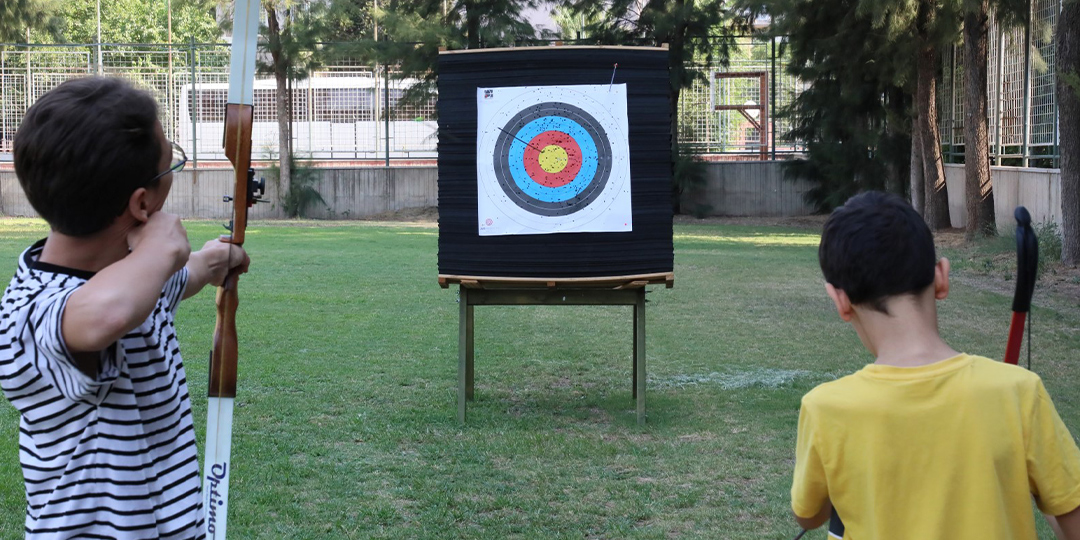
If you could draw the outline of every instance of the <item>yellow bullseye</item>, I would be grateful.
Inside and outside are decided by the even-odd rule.
[[[557,173],[563,170],[568,165],[568,155],[565,149],[557,145],[547,145],[540,153],[538,157],[538,161],[541,168],[548,173]]]

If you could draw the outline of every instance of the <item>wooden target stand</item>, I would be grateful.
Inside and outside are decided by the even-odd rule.
[[[526,305],[569,306],[633,306],[633,345],[632,396],[636,403],[637,424],[644,424],[646,417],[646,316],[646,285],[663,283],[667,289],[674,286],[674,273],[663,273],[591,278],[524,278],[439,275],[438,281],[442,289],[456,283],[459,287],[459,350],[457,403],[459,423],[466,422],[467,402],[474,399],[474,307],[479,306],[522,306]]]

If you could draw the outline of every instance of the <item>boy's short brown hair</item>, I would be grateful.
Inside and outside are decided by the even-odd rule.
[[[56,232],[83,238],[105,229],[122,213],[132,193],[140,187],[150,187],[150,179],[156,175],[162,147],[156,136],[157,104],[149,94],[120,79],[100,77],[86,77],[66,81],[44,95],[29,108],[14,138],[14,162],[16,173],[30,203]]]
[[[819,249],[819,262],[827,282],[846,293],[853,304],[862,304],[880,312],[887,313],[884,302],[889,297],[920,292],[933,283],[936,261],[936,255],[932,234],[926,224],[910,204],[898,196],[881,192],[866,192],[853,197],[832,213],[825,225]]]

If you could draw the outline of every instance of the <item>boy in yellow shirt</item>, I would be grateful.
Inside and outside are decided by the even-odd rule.
[[[938,335],[936,303],[949,292],[948,259],[936,260],[932,234],[910,204],[893,195],[871,192],[855,196],[829,216],[818,251],[828,293],[842,319],[850,323],[876,361],[851,375],[819,386],[804,396],[800,413],[791,506],[801,527],[812,530],[828,520],[834,507],[846,527],[843,539],[941,539],[1016,540],[1037,538],[1032,496],[1063,539],[1080,540],[1080,450],[1057,413],[1039,377],[1023,368],[955,351]]]

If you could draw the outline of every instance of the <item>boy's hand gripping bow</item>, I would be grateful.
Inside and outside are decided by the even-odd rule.
[[[203,494],[207,540],[220,540],[226,538],[229,486],[231,471],[231,449],[233,406],[236,390],[238,356],[237,352],[236,313],[238,302],[237,283],[240,271],[236,269],[229,272],[216,295],[217,314],[210,363],[207,432],[204,461]],[[233,196],[224,198],[233,205],[230,235],[222,241],[243,246],[249,208],[256,203],[264,188],[264,182],[255,180],[251,162],[251,134],[253,119],[253,90],[260,7],[260,0],[235,0],[228,101],[226,109],[224,141],[225,153],[235,170],[235,187]]]

